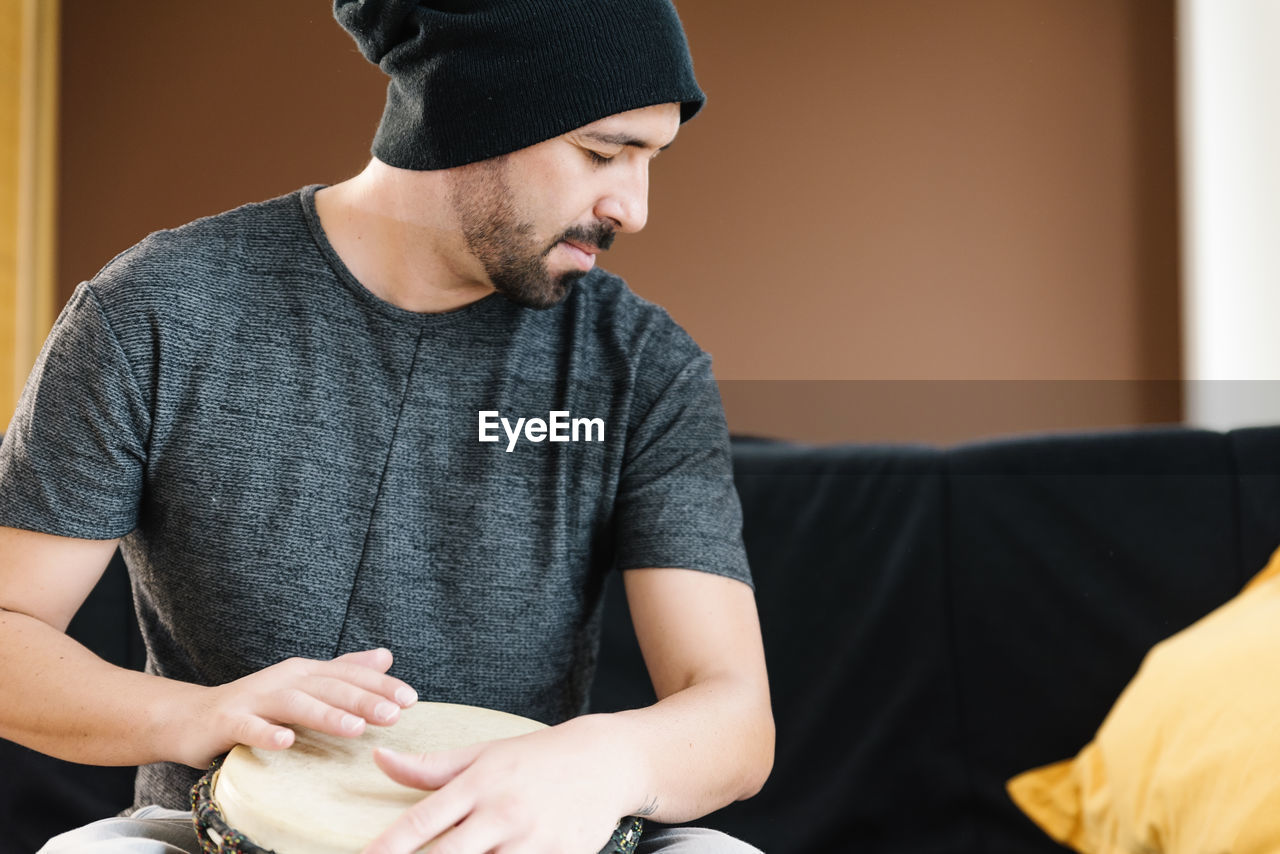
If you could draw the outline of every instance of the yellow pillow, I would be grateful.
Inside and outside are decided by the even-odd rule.
[[[1280,851],[1280,549],[1263,570],[1235,597],[1196,623],[1153,647],[1090,743],[1075,758],[1029,771],[1010,780],[1006,788],[1016,804],[1053,838],[1086,854],[1270,854]]]

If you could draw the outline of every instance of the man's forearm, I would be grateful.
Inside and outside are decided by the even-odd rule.
[[[121,669],[108,663],[45,622],[18,612],[0,610],[0,736],[56,757],[87,764],[132,765],[168,760],[199,768],[239,743],[270,750],[288,748],[295,734],[287,727],[297,724],[338,736],[358,736],[368,724],[388,726],[398,721],[399,709],[417,702],[417,694],[408,684],[387,675],[393,655],[386,649],[360,650],[329,660],[288,659],[224,685],[208,687]]]
[[[603,715],[592,715],[570,722],[592,727],[609,749],[617,749],[619,773],[628,779],[630,812],[667,823],[689,821],[760,791],[772,767],[774,748],[774,726],[767,696],[763,697],[748,683],[726,677],[701,681],[646,708]]]
[[[182,693],[198,689],[194,686],[120,668],[101,659],[71,638],[39,620],[22,613],[0,610],[0,736],[45,754],[75,762],[99,765],[132,765],[173,759],[162,747],[166,733],[161,714]]]

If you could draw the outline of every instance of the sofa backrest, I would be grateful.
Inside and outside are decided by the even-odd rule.
[[[1000,440],[942,450],[907,446],[812,447],[778,442],[734,441],[735,468],[771,676],[778,741],[774,773],[759,796],[710,816],[703,823],[738,834],[773,854],[797,852],[1061,852],[1015,809],[1004,793],[1004,780],[1021,770],[1072,755],[1087,742],[1151,645],[1187,625],[1235,594],[1280,542],[1280,427],[1221,433],[1174,428]],[[609,593],[596,697],[599,708],[619,708],[653,701],[615,583]]]

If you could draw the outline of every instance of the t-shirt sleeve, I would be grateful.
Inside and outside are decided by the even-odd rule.
[[[719,391],[712,374],[710,357],[699,351],[684,364],[629,433],[615,507],[615,528],[618,569],[661,567],[688,568],[738,579],[750,585],[751,577],[743,544],[741,505],[734,485],[728,432]]]
[[[136,526],[145,466],[149,415],[136,379],[96,295],[88,284],[81,284],[57,319],[33,368],[0,449],[0,525],[86,539],[110,539],[126,535]]]

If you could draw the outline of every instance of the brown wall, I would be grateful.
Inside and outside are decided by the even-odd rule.
[[[732,429],[820,440],[917,439],[944,441],[1031,429],[1098,427],[1180,419],[1173,0],[791,0],[683,0],[680,4],[709,106],[655,166],[649,229],[619,243],[604,263],[669,311],[713,354]],[[384,82],[330,18],[324,0],[230,0],[217,4],[64,0],[62,167],[60,283],[63,293],[152,229],[359,171],[380,111]]]

